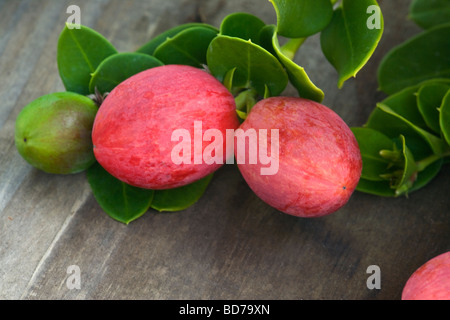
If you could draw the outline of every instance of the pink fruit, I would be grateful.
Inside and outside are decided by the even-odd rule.
[[[189,66],[167,65],[150,69],[131,77],[120,84],[108,95],[98,111],[94,124],[93,133],[94,154],[99,163],[113,176],[133,186],[151,189],[167,189],[186,185],[202,178],[217,170],[222,164],[218,162],[212,163],[203,158],[199,162],[193,157],[204,151],[210,142],[204,143],[199,147],[194,145],[194,122],[201,125],[202,133],[209,129],[215,129],[225,137],[227,129],[236,129],[239,125],[234,98],[228,90],[215,78],[205,71]],[[181,141],[173,141],[172,135],[176,129],[189,133],[192,139],[189,160],[182,163],[175,163],[172,157],[172,151]],[[225,163],[225,151],[221,162]],[[223,151],[226,143],[223,138]]]
[[[358,184],[362,168],[362,161],[359,147],[355,138],[349,127],[335,112],[323,105],[306,99],[291,97],[274,97],[259,101],[253,108],[240,128],[246,131],[253,128],[261,135],[261,129],[267,129],[267,150],[272,150],[273,137],[268,134],[272,129],[278,129],[279,140],[278,149],[278,169],[276,173],[262,175],[261,169],[268,166],[259,161],[255,164],[247,163],[238,165],[239,169],[249,186],[263,201],[282,212],[299,217],[317,217],[326,215],[336,211],[346,204]],[[236,141],[235,154],[239,156]],[[247,144],[245,154],[250,152]]]
[[[402,300],[450,300],[450,252],[446,252],[435,257],[427,262],[415,271],[408,280],[404,287],[402,294]]]

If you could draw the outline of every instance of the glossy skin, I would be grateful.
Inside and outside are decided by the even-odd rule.
[[[93,164],[95,159],[92,149],[91,131],[98,107],[91,99],[75,93],[67,92],[59,92],[43,96],[31,102],[18,115],[15,126],[15,143],[18,151],[25,160],[33,166],[45,172],[55,174],[69,174],[81,172]]]
[[[427,262],[413,273],[406,283],[402,293],[402,300],[450,300],[450,251],[439,255]]]
[[[282,212],[299,217],[318,217],[327,215],[336,211],[346,204],[358,184],[362,168],[362,161],[360,151],[356,140],[350,129],[338,115],[330,109],[313,101],[292,97],[273,97],[259,102],[254,106],[247,118],[240,127],[244,130],[251,128],[258,129],[279,129],[279,168],[277,173],[273,175],[260,175],[260,169],[264,164],[238,164],[239,169],[250,187],[263,201]]]
[[[184,129],[189,131],[194,145],[194,121],[201,121],[203,132],[209,129],[219,129],[225,138],[227,129],[236,129],[239,125],[234,98],[228,90],[215,78],[203,70],[188,66],[174,65],[166,65],[144,71],[128,79],[120,84],[110,93],[102,104],[95,120],[93,131],[94,152],[97,160],[110,174],[130,185],[150,189],[168,189],[182,186],[191,183],[208,175],[220,168],[222,164],[218,163],[208,164],[203,161],[199,164],[194,163],[194,151],[192,151],[192,160],[190,164],[186,163],[176,164],[171,157],[172,150],[180,141],[171,141],[173,130]],[[203,150],[212,142],[203,142]],[[224,151],[226,142],[224,138]]]

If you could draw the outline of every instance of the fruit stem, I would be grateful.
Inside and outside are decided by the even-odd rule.
[[[424,170],[430,165],[437,161],[446,157],[450,156],[450,152],[448,152],[442,155],[434,154],[425,158],[421,160],[416,163],[417,167],[417,171],[420,172]]]

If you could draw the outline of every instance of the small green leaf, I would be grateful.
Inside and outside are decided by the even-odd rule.
[[[137,48],[136,52],[144,53],[149,55],[153,55],[155,50],[159,46],[169,38],[172,38],[182,31],[194,27],[199,27],[208,28],[218,33],[219,31],[218,29],[208,24],[202,23],[185,23],[187,24],[182,24],[174,27],[160,34],[148,42],[138,49]]]
[[[374,14],[379,21],[379,27],[369,28],[369,24],[370,16],[367,12],[369,8],[380,8],[375,0],[343,0],[339,7],[335,10],[331,23],[321,32],[321,45],[323,53],[339,74],[338,87],[341,88],[346,80],[356,75],[369,60],[376,48],[382,36],[384,28],[384,24],[381,10],[377,10]]]
[[[400,137],[400,141],[402,149],[402,152],[404,163],[403,167],[401,169],[398,181],[395,180],[391,181],[391,187],[395,189],[395,192],[397,196],[404,194],[407,194],[414,184],[417,178],[418,170],[415,161],[414,157],[407,146],[405,138],[402,134]]]
[[[436,154],[440,155],[446,152],[446,147],[443,140],[428,132],[420,128],[403,117],[382,103],[378,103],[377,106],[370,116],[366,126],[384,133],[384,134],[392,139],[394,139],[401,135],[405,136],[408,146],[416,159],[420,160],[432,154]]]
[[[200,27],[192,27],[184,30],[175,35],[173,38],[169,38],[156,48],[153,55],[165,64],[177,64],[188,65],[199,68],[206,64],[206,56],[207,50],[212,40],[217,36],[217,32],[210,28],[198,26]]]
[[[226,73],[223,82],[224,86],[231,92],[233,88],[233,81],[234,73],[236,69],[236,68],[237,67],[233,68]]]
[[[425,29],[426,29],[442,24],[447,23],[450,19],[450,1],[446,0],[413,0],[410,7],[410,12],[409,17],[418,25]]]
[[[288,82],[288,77],[283,67],[276,57],[260,46],[249,41],[234,37],[219,35],[210,44],[207,54],[207,64],[211,73],[223,83],[226,75],[231,69],[236,68],[233,77],[233,86],[239,88],[255,88],[262,97],[265,94],[266,84],[273,96],[281,94],[286,87]]]
[[[57,48],[57,63],[60,76],[63,83],[67,91],[75,92],[81,94],[86,95],[90,93],[89,88],[89,84],[91,79],[91,75],[102,61],[108,57],[118,52],[110,42],[97,32],[85,26],[79,26],[80,28],[71,28],[72,25],[67,24],[59,36]]]
[[[280,47],[277,34],[278,33],[274,32],[272,40],[274,49],[278,58],[284,66],[288,74],[289,79],[292,84],[297,90],[300,97],[316,101],[317,102],[322,102],[324,98],[324,94],[323,91],[313,84],[303,67],[300,66],[293,61],[289,57],[285,56]]]
[[[155,67],[164,65],[163,63],[157,59],[149,55],[141,53],[117,53],[106,58],[97,68],[93,74],[89,86],[90,92],[94,93],[96,87],[101,93],[110,92],[120,83],[132,76],[142,71]]]
[[[97,162],[87,170],[87,177],[94,196],[103,210],[112,218],[123,223],[128,224],[132,221],[140,217],[150,208],[154,195],[154,190],[143,189],[131,186],[117,179],[111,175]]]
[[[392,149],[394,144],[393,140],[387,137],[387,136],[380,132],[370,128],[358,127],[350,128],[354,134],[360,148],[363,164],[363,168],[361,178],[372,181],[383,181],[380,175],[387,172],[390,161],[384,158],[380,154],[380,150],[385,150]]]
[[[440,119],[439,117],[440,125],[441,129],[444,137],[448,145],[449,144],[450,146],[450,91],[448,91],[444,97],[442,103],[440,107]]]
[[[388,95],[399,91],[407,87],[415,85],[429,79],[440,78],[450,78],[450,22],[427,30],[411,38],[389,51],[382,60],[379,67],[377,76],[380,89]]]
[[[212,180],[213,174],[206,177],[188,185],[172,189],[162,190],[155,190],[155,194],[151,206],[152,208],[161,212],[171,212],[180,211],[186,209],[196,203],[203,195],[207,187]]]
[[[418,108],[417,101],[417,93],[420,87],[416,86],[412,86],[404,89],[394,94],[389,96],[382,101],[382,104],[387,106],[395,112],[415,125],[425,130],[428,130],[428,127],[422,116],[422,115]]]
[[[333,8],[330,0],[316,0],[312,1],[308,0],[268,0],[273,4],[277,17],[277,33],[282,36],[290,38],[296,38],[307,37],[317,33],[324,29],[331,21],[333,14]]]
[[[243,12],[239,12],[237,13],[233,13],[225,17],[222,21],[220,28],[220,34],[240,38],[244,40],[250,40],[254,43],[259,44],[259,39],[260,31],[266,24],[259,18],[253,15]]]
[[[364,179],[360,179],[359,183],[356,189],[357,191],[378,196],[389,197],[395,197],[399,195],[396,193],[395,189],[392,189],[389,181],[373,181]],[[440,171],[442,166],[443,160],[438,160],[425,168],[425,170],[418,172],[416,180],[412,186],[408,191],[408,195],[424,187],[434,179]]]
[[[361,192],[378,196],[387,197],[396,197],[395,190],[390,187],[390,185],[389,181],[374,181],[361,178],[356,188],[357,191]]]
[[[435,161],[426,167],[425,169],[418,172],[417,178],[414,184],[410,190],[409,189],[409,193],[420,189],[424,187],[429,183],[437,176],[440,171],[442,167],[443,161],[444,160],[440,159],[436,161]]]
[[[290,57],[286,56],[279,44],[278,36],[276,32],[276,26],[272,25],[268,25],[261,30],[260,39],[261,43],[266,50],[273,53],[285,68],[291,83],[297,90],[299,96],[308,99],[321,103],[324,98],[324,92],[313,83],[309,78],[304,68],[295,63]],[[293,39],[297,42],[303,39]]]
[[[420,88],[417,94],[417,104],[420,111],[428,127],[436,134],[440,135],[441,131],[439,120],[439,108],[441,107],[442,101],[445,95],[450,88],[450,86],[445,84],[437,83],[433,83],[431,84],[425,85]]]

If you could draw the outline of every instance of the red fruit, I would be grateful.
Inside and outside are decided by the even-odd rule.
[[[414,272],[408,280],[404,287],[402,294],[402,300],[450,300],[450,251],[437,256],[427,262]]]
[[[278,159],[278,171],[274,174],[262,175],[261,168],[268,167],[259,161],[255,164],[245,163],[238,166],[249,187],[265,202],[282,212],[299,217],[317,217],[326,215],[336,211],[346,204],[358,184],[362,168],[362,161],[360,151],[356,139],[348,126],[334,111],[320,104],[306,99],[291,97],[274,97],[259,101],[253,108],[246,119],[240,127],[245,131],[252,128],[256,130],[261,138],[262,129],[268,129],[267,136],[268,151],[272,148],[273,138],[269,133],[271,129],[278,129],[279,135],[278,155],[272,160]],[[239,158],[238,142],[235,142],[235,153]],[[245,154],[250,151],[247,143]]]
[[[120,84],[110,93],[100,107],[94,123],[93,134],[94,154],[99,163],[112,175],[128,184],[143,188],[154,189],[167,189],[186,185],[204,177],[217,170],[222,164],[218,163],[208,164],[204,159],[199,163],[194,163],[194,153],[205,150],[209,143],[205,143],[198,149],[194,149],[194,122],[201,123],[202,133],[209,129],[218,129],[225,138],[227,129],[236,129],[239,125],[234,98],[228,90],[215,78],[203,70],[188,66],[174,65],[168,65],[150,69],[133,76]],[[179,141],[172,141],[172,133],[176,130],[183,130],[192,136],[192,155],[190,163],[175,164],[171,156],[172,151]],[[223,151],[226,143],[223,138]],[[224,151],[223,162],[226,156]]]

